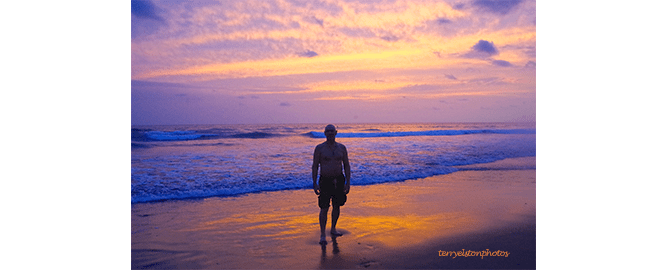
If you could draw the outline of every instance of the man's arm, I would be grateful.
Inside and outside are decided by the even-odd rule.
[[[318,195],[320,194],[320,188],[317,183],[318,172],[320,160],[320,154],[319,147],[317,146],[314,151],[313,157],[312,168],[312,175],[314,192]]]
[[[345,192],[347,195],[350,189],[350,175],[351,177],[350,170],[350,166],[347,151],[346,147],[342,145],[343,147],[343,163],[345,175],[345,185],[344,190],[345,188]]]

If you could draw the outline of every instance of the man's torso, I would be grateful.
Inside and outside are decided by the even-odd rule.
[[[329,145],[327,142],[318,145],[317,150],[320,155],[320,172],[321,176],[330,177],[334,177],[342,175],[342,162],[344,158],[345,152],[345,147],[341,144],[335,142],[334,146]]]

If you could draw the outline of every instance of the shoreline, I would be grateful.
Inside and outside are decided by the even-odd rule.
[[[510,159],[484,164],[465,166],[458,172],[407,181],[360,186],[353,186],[347,202],[342,208],[337,230],[345,234],[337,239],[335,244],[328,235],[328,243],[323,250],[319,244],[318,211],[315,194],[309,190],[290,190],[256,193],[237,196],[132,204],[132,268],[433,268],[536,268],[536,182],[535,157]],[[458,251],[463,249],[477,251],[486,250],[511,252],[507,257],[452,257],[440,256],[440,251]]]
[[[452,166],[457,169],[458,167],[459,171],[480,170],[509,170],[516,169],[520,170],[527,169],[535,169],[535,163],[530,164],[526,159],[535,159],[535,157],[519,157],[517,158],[509,158],[488,163],[481,163],[466,165]],[[282,189],[281,190],[258,191],[227,195],[207,195],[191,197],[158,199],[143,201],[131,201],[131,205],[140,204],[144,204],[159,203],[175,201],[194,201],[213,198],[219,198],[240,197],[253,194],[257,194],[277,192],[301,190],[312,190],[310,185],[307,187]],[[364,186],[399,183],[433,177],[438,177],[451,174],[458,171],[443,174],[439,174],[425,177],[414,178],[410,178],[403,180],[375,183],[369,183],[354,185],[359,187]],[[496,169],[494,166],[500,167]]]

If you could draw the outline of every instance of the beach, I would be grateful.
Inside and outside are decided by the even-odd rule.
[[[252,193],[236,196],[200,198],[132,204],[132,268],[191,268],[228,269],[277,268],[292,269],[339,268],[349,269],[374,268],[448,268],[455,269],[466,268],[529,269],[536,268],[536,163],[534,157],[523,157],[457,167],[457,172],[404,181],[360,186],[355,185],[355,171],[352,177],[353,184],[346,205],[342,206],[337,228],[344,235],[334,240],[327,236],[328,244],[324,246],[318,245],[319,235],[317,197],[312,190],[304,189]]]

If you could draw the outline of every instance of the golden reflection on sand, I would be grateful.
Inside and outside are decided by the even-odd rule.
[[[357,186],[349,195],[350,201],[343,207],[337,228],[346,232],[345,237],[354,238],[358,241],[370,241],[392,247],[411,245],[437,237],[452,236],[495,226],[500,223],[513,221],[523,215],[532,214],[535,208],[533,187],[531,171],[513,171],[505,173],[506,177],[500,177],[499,173],[494,171],[464,172],[459,173],[463,181],[456,185],[452,182],[443,180],[444,176],[403,183],[396,183],[372,186]],[[316,205],[315,195],[307,191],[289,191],[274,195],[274,199],[265,202],[275,207],[270,212],[268,208],[243,210],[226,207],[231,203],[224,200],[211,200],[199,205],[198,209],[202,216],[195,225],[183,231],[208,231],[216,235],[236,234],[251,239],[273,238],[279,240],[292,240],[318,234],[318,209]],[[253,205],[261,194],[236,199],[239,205]],[[517,179],[529,179],[521,183],[498,178],[508,178]],[[486,182],[480,182],[477,176],[485,175]],[[498,182],[505,182],[505,188],[500,191]],[[331,225],[330,209],[327,226],[328,232]],[[509,196],[517,200],[508,200]]]
[[[273,237],[277,239],[286,240],[303,236],[309,234],[309,232],[313,231],[314,221],[313,215],[305,215],[301,216],[296,216],[279,220],[275,220],[274,222],[245,227],[244,232],[256,231],[250,234],[256,237]]]
[[[470,224],[474,224],[477,220],[463,212],[457,213],[444,213],[426,216],[414,215],[413,214],[397,216],[371,216],[367,217],[361,216],[348,217],[346,223],[346,228],[360,232],[355,235],[359,240],[369,240],[383,244],[392,247],[417,244],[426,239],[458,233]],[[438,231],[441,233],[434,233]]]
[[[457,234],[462,232],[473,224],[477,224],[477,218],[464,212],[449,212],[430,215],[422,215],[410,214],[397,216],[387,215],[376,215],[372,216],[358,215],[348,215],[340,219],[339,229],[356,232],[347,237],[353,237],[361,241],[371,241],[393,247],[415,244],[430,238]],[[240,214],[220,219],[205,222],[193,229],[194,231],[201,230],[219,230],[226,228],[245,235],[250,238],[262,238],[269,237],[280,240],[287,240],[300,238],[313,233],[317,227],[317,217],[313,215],[300,215],[288,216],[281,213],[267,213],[265,214]]]
[[[317,216],[313,215],[292,215],[282,212],[277,212],[273,213],[264,213],[236,214],[231,216],[203,222],[186,231],[216,231],[220,234],[227,234],[231,233],[244,235],[249,238],[263,238],[270,237],[279,240],[287,240],[298,237],[302,237],[312,232],[317,225]]]

